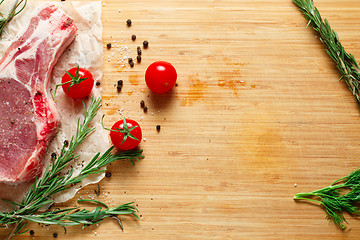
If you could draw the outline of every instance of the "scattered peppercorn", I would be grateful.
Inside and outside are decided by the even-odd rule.
[[[107,49],[110,49],[112,47],[111,43],[107,43]]]
[[[162,126],[158,125],[157,124],[156,129],[159,133],[161,128],[161,127]]]
[[[134,62],[133,61],[129,63],[131,68],[134,67]]]
[[[178,85],[177,81],[175,84],[176,88]]]
[[[15,122],[15,120],[13,120],[12,119],[11,124],[14,124]]]
[[[123,86],[123,80],[118,80],[117,84],[117,88],[118,92],[120,92]]]
[[[142,58],[141,57],[139,54],[137,57],[137,62],[140,63],[141,63]]]
[[[128,58],[129,65],[131,62],[133,62],[133,59],[132,58]]]
[[[146,50],[148,47],[149,43],[146,39],[144,42],[143,40],[143,46]]]
[[[129,19],[127,20],[126,21],[127,25],[129,28],[132,24],[132,20],[130,19]]]
[[[111,172],[106,172],[105,177],[110,178],[112,176]]]
[[[32,237],[34,235],[34,231],[33,230],[29,230],[31,231],[29,232]]]
[[[140,55],[142,54],[142,51],[139,45],[137,48],[137,54]]]
[[[54,238],[57,238],[58,236],[57,232],[56,234],[55,232],[53,235]]]
[[[55,152],[53,152],[52,154],[51,152],[51,157],[52,159],[56,159],[57,156]]]
[[[136,40],[136,35],[133,34],[131,37],[131,40],[134,41]]]
[[[143,109],[145,113],[148,111],[148,107],[146,106],[145,105]]]
[[[64,146],[67,147],[68,147],[69,143],[69,141],[67,140],[64,141]]]
[[[145,107],[145,103],[144,100],[141,100],[140,103],[141,108],[144,108]]]
[[[100,81],[97,81],[96,84],[96,86],[99,86],[101,84]]]
[[[94,190],[95,194],[98,196],[100,196],[101,191],[100,188],[99,184],[98,183],[97,189]]]

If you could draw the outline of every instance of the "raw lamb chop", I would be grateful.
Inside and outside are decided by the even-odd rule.
[[[0,62],[0,182],[17,183],[32,180],[42,172],[42,164],[46,149],[60,123],[60,118],[48,89],[48,85],[54,65],[67,46],[75,39],[77,29],[72,20],[60,9],[52,5],[43,8],[31,19],[28,27],[24,34],[17,39],[9,48]]]

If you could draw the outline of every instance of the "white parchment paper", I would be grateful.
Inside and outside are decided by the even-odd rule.
[[[95,81],[101,81],[102,75],[103,48],[102,43],[101,2],[74,1],[58,2],[39,2],[29,0],[24,11],[15,17],[6,28],[3,34],[3,38],[0,42],[0,56],[2,56],[12,42],[26,30],[29,20],[37,10],[47,4],[53,4],[63,9],[74,21],[78,29],[78,33],[74,41],[63,54],[54,68],[51,82],[49,87],[53,90],[56,84],[60,82],[65,70],[78,66],[88,69],[93,75]],[[79,118],[83,119],[83,107],[81,101],[75,101],[66,96],[60,86],[55,97],[55,102],[61,117],[61,126],[56,136],[49,146],[47,155],[44,161],[44,170],[46,165],[50,163],[50,156],[52,152],[59,153],[65,140],[70,140],[76,131],[76,125]],[[77,150],[80,157],[71,164],[75,174],[81,170],[84,165],[98,152],[104,152],[109,148],[108,133],[101,128],[100,119],[102,115],[100,110],[97,116],[93,123],[96,129]],[[6,198],[15,201],[21,201],[31,183],[25,183],[14,186],[0,184],[0,198]],[[59,194],[54,197],[55,202],[64,202],[74,197],[77,191],[86,185],[100,181],[104,177],[104,173],[100,175],[94,175],[86,179],[80,184],[71,189],[65,193]],[[94,86],[92,95],[96,97],[101,97],[101,87]],[[0,12],[4,13],[9,6],[11,6],[11,1],[5,1],[8,3],[1,5]],[[8,206],[0,202],[0,211],[8,210]],[[90,98],[85,101],[87,105],[90,101]],[[65,174],[67,170],[62,171]]]

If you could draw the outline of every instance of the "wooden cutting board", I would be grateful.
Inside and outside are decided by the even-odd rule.
[[[145,140],[140,144],[146,157],[134,166],[127,161],[116,162],[108,168],[113,175],[100,183],[102,194],[98,199],[113,205],[135,201],[141,217],[140,222],[130,217],[123,217],[124,231],[120,230],[115,220],[106,220],[98,226],[85,227],[68,227],[66,232],[60,227],[46,227],[33,224],[27,226],[36,233],[33,238],[27,233],[14,239],[52,239],[55,232],[59,239],[144,239],[149,240],[174,239],[358,239],[360,232],[360,220],[347,216],[351,231],[341,231],[326,220],[323,208],[310,204],[294,202],[292,198],[295,193],[314,190],[328,185],[334,180],[344,176],[360,166],[359,155],[360,118],[357,103],[343,82],[339,82],[340,75],[313,30],[304,28],[307,23],[291,0],[191,0],[135,1],[105,0],[103,6],[104,76],[102,80],[104,111],[108,116],[107,125],[125,116],[140,122]],[[337,32],[345,48],[360,59],[360,2],[356,0],[316,0],[315,4]],[[144,74],[147,66],[158,59],[171,62],[178,70],[178,85],[172,92],[162,95],[152,94],[145,85]],[[149,49],[143,49],[142,62],[131,68],[126,63],[126,57],[136,58],[136,48],[145,40],[149,40]],[[97,186],[87,186],[75,198],[93,196]],[[119,79],[124,81],[124,88],[119,94],[114,86]],[[150,110],[143,112],[138,103],[143,99]],[[133,19],[132,27],[126,26],[126,19]],[[75,205],[75,201],[70,201],[58,207]],[[0,230],[0,237],[5,238],[6,230]],[[136,41],[131,41],[131,34],[137,35]],[[112,43],[112,49],[106,49],[106,43]],[[156,132],[156,125],[161,125],[161,132]]]

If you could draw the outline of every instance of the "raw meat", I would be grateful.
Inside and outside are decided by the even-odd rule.
[[[30,21],[29,26],[23,35],[18,38],[8,49],[4,56],[0,61],[0,178],[0,182],[11,183],[17,183],[32,180],[42,172],[43,160],[47,147],[60,123],[60,118],[48,88],[49,81],[51,77],[52,69],[60,56],[66,48],[75,38],[77,29],[72,19],[61,10],[53,5],[42,8]]]

